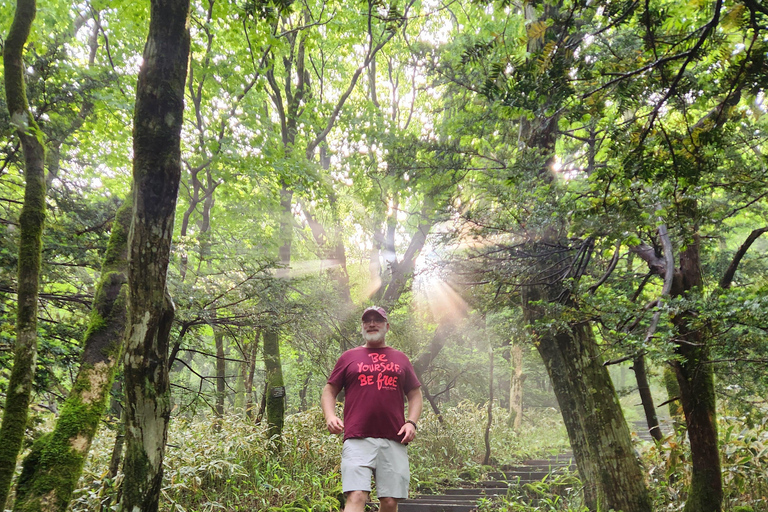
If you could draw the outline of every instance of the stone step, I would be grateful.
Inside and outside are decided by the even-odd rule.
[[[473,512],[478,510],[478,506],[476,503],[472,504],[435,503],[400,502],[398,506],[398,512]]]
[[[473,487],[468,488],[456,488],[444,489],[442,492],[447,495],[474,495],[479,497],[488,496],[506,495],[507,493],[508,487],[485,488]]]
[[[550,465],[546,466],[542,465],[504,465],[497,470],[497,472],[560,472],[567,471],[574,466],[569,465]]]
[[[465,482],[464,487],[444,489],[440,494],[422,494],[400,502],[398,506],[398,512],[474,512],[478,510],[478,501],[484,498],[491,499],[500,495],[506,495],[511,487],[540,481],[555,472],[575,471],[572,453],[566,453],[544,459],[537,459],[529,460],[517,465],[510,465],[502,466],[503,471],[492,472],[488,474],[489,480],[474,482]],[[370,502],[366,508],[372,512],[378,510],[378,504]]]
[[[519,464],[508,464],[501,466],[502,470],[506,470],[506,468],[525,467],[551,467],[555,468],[560,467],[566,467],[576,464],[572,459],[561,459],[557,460],[549,459],[534,459],[532,460],[525,461]]]
[[[465,503],[446,503],[424,502],[418,502],[410,500],[403,500],[398,505],[398,512],[473,512],[478,510],[478,506],[476,502],[464,504]],[[369,502],[366,506],[366,512],[377,512],[379,509],[378,503],[374,502]]]
[[[488,478],[493,480],[508,481],[532,481],[541,480],[549,476],[552,472],[548,471],[526,471],[522,470],[520,471],[515,471],[493,472],[488,473]]]
[[[482,487],[486,489],[491,488],[500,488],[507,489],[513,482],[508,481],[492,480],[486,480],[482,481],[479,481],[475,483],[478,487]],[[514,482],[515,486],[518,482]]]
[[[477,503],[479,496],[477,495],[458,495],[449,495],[419,496],[409,499],[400,501],[400,503],[446,503],[465,504],[472,505]]]
[[[631,423],[629,426],[632,431],[642,440],[653,442],[655,441],[650,432],[646,420],[640,420]],[[673,429],[673,425],[671,421],[664,419],[660,419],[659,425],[663,434],[667,434]]]

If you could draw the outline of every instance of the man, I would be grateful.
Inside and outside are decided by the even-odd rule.
[[[329,431],[334,434],[344,433],[341,468],[343,491],[347,497],[344,512],[363,512],[371,489],[371,477],[375,477],[381,512],[396,512],[399,500],[407,498],[410,474],[406,445],[414,439],[423,405],[420,384],[410,362],[404,353],[386,345],[385,337],[390,328],[386,310],[375,306],[365,309],[362,316],[362,335],[365,345],[346,351],[339,359],[322,393],[321,405]],[[335,413],[335,400],[342,387],[345,391],[344,418],[343,422]],[[408,417],[405,419],[404,396],[408,402]]]

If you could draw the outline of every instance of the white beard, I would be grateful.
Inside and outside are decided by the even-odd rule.
[[[369,342],[377,343],[383,341],[385,336],[386,332],[382,330],[375,333],[370,333],[363,331],[362,334],[364,341]]]

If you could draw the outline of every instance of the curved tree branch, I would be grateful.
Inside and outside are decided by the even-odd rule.
[[[768,227],[765,227],[753,230],[735,254],[729,266],[722,277],[719,283],[719,287],[723,289],[728,289],[731,285],[738,266],[746,253],[751,246],[763,233],[768,232]]]

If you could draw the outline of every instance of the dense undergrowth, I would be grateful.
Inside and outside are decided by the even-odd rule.
[[[727,512],[768,512],[768,414],[764,414],[758,423],[747,424],[744,417],[723,416],[718,419],[724,492],[723,510]],[[686,489],[690,481],[690,451],[683,431],[672,430],[658,443],[643,441],[635,438],[635,445],[646,475],[653,498],[655,511],[678,511],[684,508],[686,497]],[[587,512],[579,488],[581,484],[575,474],[556,475],[537,484],[529,484],[517,489],[512,489],[506,497],[485,504],[480,511],[519,512],[530,511]]]
[[[211,419],[176,419],[171,423],[166,454],[162,509],[168,511],[268,510],[272,507],[286,512],[302,510],[323,511],[338,510],[342,499],[340,476],[341,438],[327,433],[320,409],[291,415],[287,419],[280,453],[274,443],[265,441],[265,428],[242,419],[242,415],[232,414],[224,417],[217,429]],[[488,469],[481,465],[485,452],[483,434],[487,420],[485,408],[465,403],[443,411],[444,422],[440,423],[434,414],[425,412],[419,424],[417,439],[409,448],[412,470],[412,490],[428,490],[455,483],[464,478],[480,477]],[[502,410],[496,412],[492,428],[492,457],[499,463],[513,462],[539,454],[554,453],[566,448],[566,435],[557,411],[549,410],[531,414],[520,433],[513,432],[507,426],[508,417]],[[72,507],[73,512],[106,510],[114,504],[119,483],[105,478],[113,437],[106,429],[94,442],[83,478]]]
[[[161,505],[163,511],[213,511],[268,510],[285,512],[338,510],[342,499],[339,469],[341,438],[328,434],[319,410],[289,415],[281,448],[265,440],[265,428],[242,419],[242,415],[232,414],[221,420],[218,430],[210,419],[174,419],[170,428]],[[483,434],[487,419],[485,408],[463,403],[443,411],[443,424],[434,414],[426,413],[420,423],[417,439],[410,447],[413,492],[429,492],[465,479],[480,478],[491,468],[480,464],[485,454]],[[726,511],[768,512],[768,426],[765,420],[748,428],[740,418],[726,417],[720,420]],[[508,416],[501,410],[495,411],[491,438],[493,464],[504,464],[560,452],[568,448],[566,434],[557,410],[548,409],[528,413],[522,429],[516,433],[507,427]],[[684,489],[689,475],[687,446],[678,434],[670,433],[661,444],[638,442],[637,447],[645,468],[657,511],[682,509],[685,498]],[[507,497],[484,504],[483,509],[507,511],[584,511],[578,478],[571,473],[513,490]],[[114,506],[120,477],[115,482],[105,478],[113,437],[107,429],[95,441],[79,490],[72,505],[73,512],[107,510]]]

